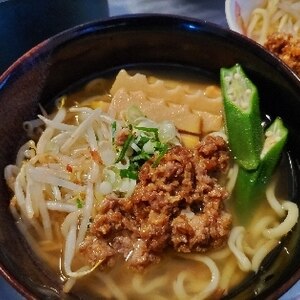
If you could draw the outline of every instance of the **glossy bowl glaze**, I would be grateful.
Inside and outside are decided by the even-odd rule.
[[[270,116],[281,116],[290,130],[289,139],[286,152],[292,176],[290,183],[290,198],[300,203],[299,183],[300,139],[299,131],[300,127],[300,81],[286,66],[255,43],[234,32],[222,29],[206,22],[172,16],[152,15],[138,15],[119,18],[114,18],[79,26],[49,39],[38,45],[13,64],[0,78],[0,174],[6,165],[14,162],[17,150],[25,138],[22,126],[23,121],[33,118],[39,110],[39,103],[46,107],[61,92],[75,83],[91,76],[126,67],[142,68],[147,67],[162,67],[186,69],[218,79],[220,67],[228,67],[238,62],[243,66],[251,78],[257,85],[260,93],[263,112]],[[0,269],[5,278],[27,298],[50,299],[77,299],[78,295],[64,295],[58,275],[48,269],[32,251],[18,230],[8,209],[10,194],[2,176],[0,186]],[[294,230],[264,264],[263,269],[256,275],[246,281],[225,298],[277,298],[300,278],[300,228],[298,224]],[[283,248],[288,244],[293,251],[288,256]]]

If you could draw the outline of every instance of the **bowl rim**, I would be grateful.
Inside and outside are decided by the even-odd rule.
[[[213,33],[216,37],[225,35],[231,39],[234,39],[245,44],[245,46],[251,50],[255,50],[257,55],[267,63],[275,67],[279,72],[283,72],[294,85],[298,87],[300,95],[300,79],[286,64],[273,54],[269,52],[262,46],[253,40],[237,32],[205,20],[171,14],[149,13],[138,13],[136,14],[129,14],[109,17],[80,24],[65,30],[41,42],[26,52],[8,67],[0,76],[0,92],[6,86],[7,82],[11,80],[12,75],[22,74],[26,70],[26,66],[30,65],[32,61],[55,48],[64,43],[83,36],[92,32],[99,32],[99,35],[105,29],[113,27],[118,28],[124,27],[137,22],[144,22],[145,25],[148,21],[163,21],[172,24],[180,25],[187,24],[191,26],[183,31],[193,30],[194,31],[204,31]],[[7,271],[2,261],[0,264],[0,275],[14,288],[22,295],[29,299],[36,299],[32,292],[15,279],[13,274]],[[270,295],[271,298],[280,296],[296,283],[300,278],[300,268],[282,285],[276,288]]]
[[[153,20],[180,23],[192,23],[194,28],[189,30],[198,30],[201,28],[220,36],[226,34],[229,38],[233,38],[240,42],[246,43],[246,46],[256,50],[257,56],[264,56],[264,60],[273,65],[281,72],[285,72],[294,82],[299,82],[299,78],[291,68],[274,54],[268,51],[261,45],[252,39],[236,31],[229,28],[225,28],[217,24],[201,19],[171,14],[155,13],[138,13],[134,14],[127,14],[109,17],[80,24],[60,32],[48,38],[34,46],[14,61],[0,76],[0,91],[8,78],[20,68],[22,64],[26,65],[38,57],[64,43],[94,31],[100,31],[112,27],[125,27],[130,23]]]

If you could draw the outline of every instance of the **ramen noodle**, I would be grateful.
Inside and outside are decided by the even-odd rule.
[[[139,182],[138,171],[132,165],[132,153],[142,153],[147,157],[141,162],[147,161],[155,151],[160,159],[152,162],[158,166],[173,151],[180,148],[190,159],[200,141],[208,137],[216,141],[226,141],[223,120],[222,97],[218,86],[203,82],[145,75],[138,72],[132,75],[122,69],[112,81],[105,78],[96,79],[88,83],[80,90],[60,98],[58,102],[58,111],[49,116],[40,114],[37,120],[26,122],[25,127],[31,139],[20,148],[15,164],[6,167],[5,176],[7,183],[14,193],[10,205],[10,209],[20,229],[40,255],[60,274],[65,292],[73,292],[88,298],[127,299],[196,299],[217,298],[225,295],[251,272],[258,272],[262,261],[266,256],[294,226],[299,218],[297,204],[278,197],[275,178],[266,190],[266,199],[256,213],[250,224],[246,227],[238,223],[226,197],[223,215],[229,212],[233,215],[233,224],[224,243],[220,246],[207,251],[185,253],[166,248],[157,263],[151,264],[141,272],[136,271],[126,272],[126,261],[119,261],[111,267],[102,267],[103,259],[90,264],[80,252],[95,225],[104,215],[97,215],[109,197],[120,196],[124,199],[132,199]],[[233,190],[238,171],[237,165],[231,162],[218,180],[218,190],[224,190],[224,197]],[[185,218],[193,218],[196,213],[187,208],[181,212]],[[132,131],[131,148],[124,149]],[[138,150],[143,139],[143,152]],[[120,151],[116,152],[116,145],[121,145]],[[170,195],[176,202],[176,195]],[[139,162],[140,156],[134,160]]]
[[[296,0],[267,0],[264,5],[253,10],[250,16],[250,18],[246,27],[246,35],[261,44],[264,45],[269,35],[275,32],[278,32],[290,34],[297,38],[300,38],[300,1]]]

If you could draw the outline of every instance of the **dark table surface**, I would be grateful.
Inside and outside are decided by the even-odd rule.
[[[73,26],[79,24],[97,19],[126,14],[141,13],[160,13],[173,14],[202,19],[215,23],[223,27],[227,27],[224,9],[224,0],[45,0],[0,0],[0,74],[14,61],[33,46],[45,39],[57,33]],[[11,300],[18,300],[23,298],[0,276],[0,300],[4,299]],[[300,299],[300,282],[298,282],[279,300]]]

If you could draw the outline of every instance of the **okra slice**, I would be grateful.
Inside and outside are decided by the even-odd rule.
[[[265,140],[260,157],[260,162],[258,168],[255,170],[247,170],[243,168],[239,168],[238,176],[233,193],[233,198],[237,216],[240,222],[246,224],[251,218],[255,212],[256,207],[258,206],[265,197],[265,193],[267,185],[269,182],[280,159],[282,151],[287,139],[288,131],[280,118],[276,118],[275,120],[265,132]]]
[[[237,64],[230,69],[222,68],[221,71],[221,87],[223,99],[225,118],[225,125],[228,137],[229,145],[232,152],[239,165],[248,170],[252,170],[257,168],[260,160],[260,155],[263,144],[263,129],[261,123],[258,92],[256,87],[245,74],[242,68],[239,64]]]

